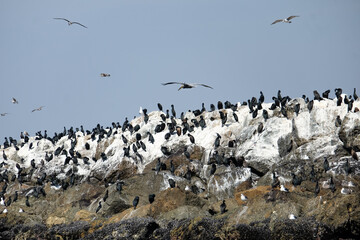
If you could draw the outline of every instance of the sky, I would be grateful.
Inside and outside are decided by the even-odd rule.
[[[161,103],[168,110],[173,103],[177,112],[200,109],[203,102],[209,110],[209,105],[218,101],[242,102],[263,92],[267,103],[280,89],[283,96],[300,97],[304,94],[313,99],[313,90],[323,91],[331,89],[330,97],[334,97],[334,89],[340,87],[344,93],[353,94],[353,88],[360,89],[360,1],[356,0],[280,0],[269,1],[217,0],[126,0],[94,1],[90,0],[62,1],[34,0],[30,1],[2,0],[0,6],[0,113],[10,113],[0,119],[0,143],[6,137],[19,138],[20,132],[25,131],[34,136],[36,132],[47,130],[51,137],[54,132],[62,132],[63,128],[80,127],[91,130],[98,124],[107,127],[113,122],[123,123],[126,116],[130,119],[139,115],[139,107],[146,108],[149,112],[157,110],[157,103]],[[169,81],[208,84],[214,89],[200,87],[178,91],[178,85],[160,85]],[[274,20],[285,18],[292,15],[299,15],[290,23],[271,24]],[[69,27],[65,21],[53,18],[63,18],[79,22],[89,28],[85,28],[74,24]],[[110,73],[110,77],[102,78],[99,73]],[[16,98],[20,104],[11,103],[12,96]],[[46,106],[40,111],[30,112],[41,106]]]

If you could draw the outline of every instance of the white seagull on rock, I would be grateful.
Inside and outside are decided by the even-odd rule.
[[[241,194],[241,200],[243,201],[247,201],[249,199],[243,194]]]
[[[55,18],[53,19],[59,20],[63,20],[67,21],[69,26],[73,24],[77,24],[85,28],[87,28],[87,27],[83,25],[78,22],[74,22],[67,20],[69,19],[61,18]]]
[[[294,220],[297,218],[294,214],[290,214],[289,217],[289,219]]]
[[[283,186],[285,185],[281,185],[280,191],[286,192],[290,192],[289,191],[286,187]]]
[[[274,21],[271,25],[281,22],[286,23],[291,23],[291,21],[290,20],[296,17],[300,17],[298,16],[290,16],[290,17],[283,19],[279,19]]]

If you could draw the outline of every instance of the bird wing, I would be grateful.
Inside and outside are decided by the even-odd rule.
[[[55,18],[53,19],[60,20],[64,20],[68,22],[70,22],[70,21],[64,18]]]
[[[166,86],[164,85],[175,84],[182,84],[182,85],[185,83],[175,82],[168,82],[166,83],[162,83],[162,85],[163,85]]]
[[[298,16],[291,16],[286,19],[289,20],[290,20],[296,17],[300,17]]]
[[[214,89],[212,87],[204,84],[195,84],[197,83],[193,84],[194,85],[198,85],[209,88]]]
[[[275,24],[279,22],[282,22],[282,19],[277,19],[279,20],[275,20],[271,25]]]
[[[85,28],[87,28],[87,27],[83,25],[78,22],[72,22],[73,24],[77,24]]]
[[[38,110],[37,109],[34,109],[30,112],[34,112]]]

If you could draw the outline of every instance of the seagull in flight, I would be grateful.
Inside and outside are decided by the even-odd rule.
[[[13,104],[18,104],[18,102],[13,96],[12,101]]]
[[[32,110],[32,112],[39,111],[41,111],[43,107],[44,107],[46,106],[42,106],[38,108]]]
[[[101,73],[100,76],[103,77],[110,77],[110,74],[105,73]]]
[[[55,18],[53,19],[59,20],[63,20],[67,21],[69,26],[73,24],[77,24],[85,28],[87,28],[87,27],[83,25],[78,22],[74,22],[67,20],[69,19],[61,18]]]
[[[0,113],[0,117],[1,115],[2,117],[7,115],[8,114],[10,113]]]
[[[296,17],[300,17],[298,16],[291,16],[285,19],[279,19],[274,21],[271,25],[281,22],[287,23],[291,23],[291,21],[290,20]]]
[[[175,84],[179,84],[181,85],[179,89],[178,90],[184,89],[188,89],[195,88],[197,86],[201,86],[213,89],[212,87],[204,84],[192,83],[192,84],[177,82],[170,82],[166,83],[162,83],[162,85],[166,86],[164,85]]]

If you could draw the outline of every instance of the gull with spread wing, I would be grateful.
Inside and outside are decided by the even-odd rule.
[[[162,85],[166,85],[173,84],[179,84],[181,85],[179,89],[178,90],[184,89],[188,89],[195,88],[197,86],[201,86],[213,89],[212,87],[204,84],[195,83],[187,84],[189,83],[173,82],[168,82],[166,83],[162,83]]]
[[[53,19],[59,20],[63,20],[67,21],[69,26],[73,24],[77,24],[85,28],[87,28],[87,27],[78,22],[74,22],[67,20],[69,19],[61,18],[55,18]]]
[[[300,17],[298,16],[290,16],[290,17],[283,19],[279,19],[274,21],[271,25],[281,22],[287,23],[291,23],[291,21],[290,20],[296,17]]]

